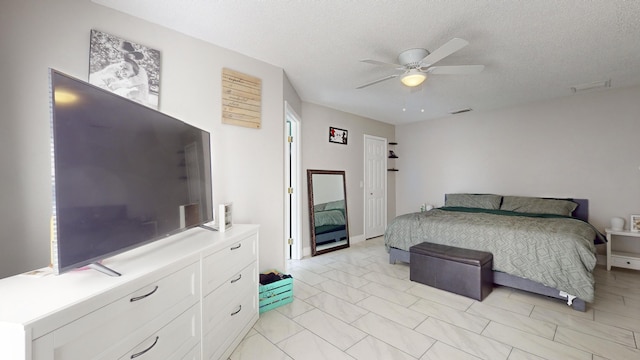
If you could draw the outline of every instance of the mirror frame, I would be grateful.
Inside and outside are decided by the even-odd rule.
[[[342,249],[350,247],[349,227],[346,185],[346,178],[345,171],[341,170],[333,171],[335,170],[317,170],[307,169],[307,179],[308,199],[310,219],[310,239],[312,256],[314,256]],[[344,199],[345,222],[346,238],[346,244],[344,244],[333,247],[320,250],[317,250],[316,245],[315,220],[313,184],[313,174],[342,175],[342,180]]]

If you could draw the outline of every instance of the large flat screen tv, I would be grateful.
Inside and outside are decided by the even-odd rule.
[[[87,265],[100,267],[100,261],[106,258],[213,220],[211,186],[210,136],[208,132],[115,94],[51,69],[50,74],[51,109],[51,134],[53,202],[52,219],[52,260],[54,269],[57,274]]]

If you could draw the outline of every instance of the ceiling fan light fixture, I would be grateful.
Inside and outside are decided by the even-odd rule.
[[[410,87],[414,87],[418,86],[423,83],[426,79],[427,77],[425,73],[423,73],[417,69],[412,69],[407,72],[401,77],[401,82],[406,86]]]

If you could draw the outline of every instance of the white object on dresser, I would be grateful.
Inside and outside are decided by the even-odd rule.
[[[611,251],[613,236],[623,236],[640,238],[640,232],[625,230],[619,230],[605,229],[607,241],[606,247],[607,261],[607,270],[611,270],[611,266],[640,270],[640,253],[634,253],[618,251]]]
[[[60,275],[22,274],[0,280],[0,359],[52,360],[81,359],[129,359],[133,358],[174,359],[215,359],[228,357],[258,319],[258,225],[234,225],[233,229],[223,233],[196,228],[124,253],[105,260],[103,264],[122,273],[121,277],[110,277],[94,270],[74,271]]]

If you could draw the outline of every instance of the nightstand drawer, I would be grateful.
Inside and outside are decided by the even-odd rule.
[[[612,255],[611,258],[612,266],[640,270],[640,258],[636,257],[621,255]]]

